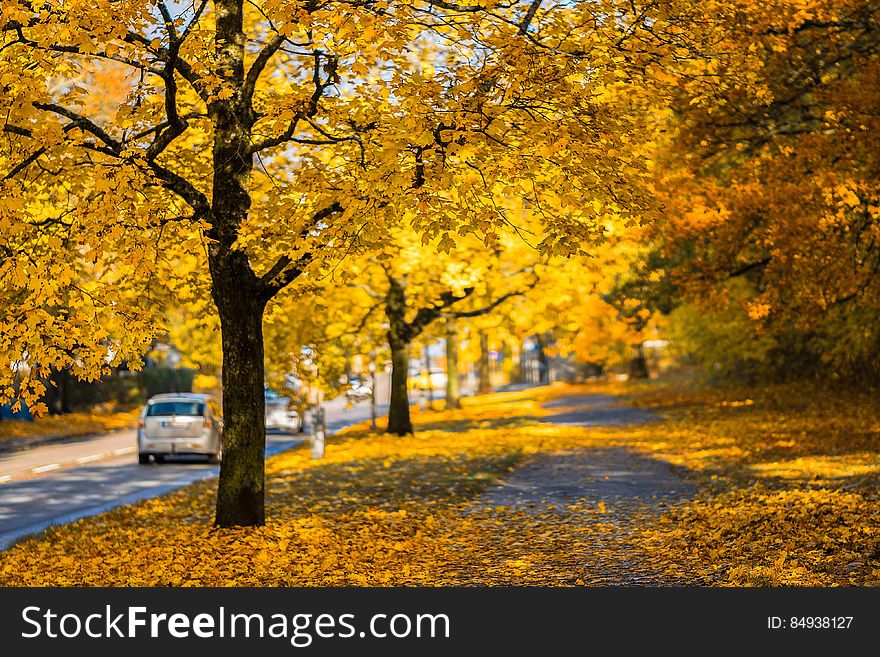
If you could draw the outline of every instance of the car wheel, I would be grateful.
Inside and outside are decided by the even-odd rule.
[[[149,454],[139,453],[138,456],[138,463],[142,465],[145,464],[149,464],[150,462],[150,456]]]

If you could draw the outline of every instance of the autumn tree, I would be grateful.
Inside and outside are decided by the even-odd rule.
[[[267,381],[273,388],[294,399],[300,412],[304,412],[320,399],[330,399],[341,393],[347,384],[351,359],[356,356],[373,358],[379,360],[387,355],[382,346],[385,331],[381,328],[382,314],[380,305],[356,289],[326,280],[321,286],[296,284],[272,306],[266,320],[266,357]]]
[[[328,2],[203,0],[184,6],[157,0],[75,0],[61,4],[2,0],[0,74],[3,143],[0,178],[4,322],[0,336],[5,384],[12,384],[23,362],[34,372],[75,361],[88,376],[122,359],[133,360],[157,329],[154,311],[138,301],[168,253],[182,251],[200,258],[221,327],[225,441],[215,519],[220,526],[264,523],[263,316],[268,303],[295,279],[315,276],[354,249],[364,251],[381,244],[389,226],[404,221],[449,249],[463,232],[491,238],[509,222],[495,204],[498,189],[529,197],[543,213],[546,229],[541,250],[563,255],[577,252],[597,236],[596,217],[603,212],[644,215],[646,156],[638,138],[651,120],[638,79],[663,45],[645,49],[652,4],[504,2],[471,4],[415,0],[392,6],[382,0]],[[77,284],[75,271],[83,262],[98,263],[108,274],[87,288]],[[4,395],[32,400],[41,392],[37,375],[17,389],[4,384]]]
[[[685,306],[674,323],[680,339],[695,349],[705,344],[703,360],[729,371],[763,369],[765,375],[793,376],[833,372],[876,380],[880,373],[880,220],[878,86],[880,71],[880,12],[875,3],[849,0],[823,0],[807,3],[770,2],[757,6],[716,2],[714,21],[699,23],[704,36],[676,70],[663,73],[670,86],[669,132],[658,151],[658,188],[665,206],[664,219],[654,224],[650,238],[654,254],[642,276],[641,295],[668,306],[665,289],[675,289]],[[695,6],[679,14],[678,21],[692,21],[704,9]],[[741,338],[749,335],[752,349]]]
[[[514,257],[515,250],[507,254],[501,244],[515,245],[516,235],[508,235],[499,242],[499,248],[490,250],[473,238],[461,239],[457,249],[447,254],[430,242],[422,244],[411,231],[397,231],[395,242],[387,244],[382,253],[364,258],[359,266],[349,268],[348,286],[360,291],[361,298],[349,291],[343,293],[354,307],[380,308],[384,317],[385,335],[391,358],[391,393],[388,417],[388,432],[399,435],[412,433],[408,379],[412,344],[435,322],[441,319],[452,321],[481,316],[498,308],[508,300],[521,294],[535,284],[535,268]]]

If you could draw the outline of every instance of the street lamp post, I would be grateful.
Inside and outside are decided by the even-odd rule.
[[[370,397],[371,419],[371,430],[375,431],[377,427],[376,424],[377,415],[376,392],[377,381],[375,359],[375,352],[371,352],[368,367],[369,372],[371,376],[371,393]]]
[[[323,394],[318,383],[318,365],[316,359],[311,358],[313,350],[309,349],[309,363],[314,379],[315,384],[310,391],[310,395],[312,402],[310,441],[311,453],[313,459],[320,459],[324,457],[326,432],[326,423],[323,405]]]
[[[425,362],[425,366],[427,374],[426,389],[427,405],[429,410],[433,410],[433,394],[431,374],[431,363],[429,350],[431,345],[429,343],[425,348],[424,354]]]

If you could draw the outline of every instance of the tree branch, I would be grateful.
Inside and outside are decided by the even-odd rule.
[[[103,129],[88,118],[57,104],[33,102],[35,108],[54,113],[69,119],[72,122],[64,127],[65,132],[75,127],[79,128],[95,136],[104,146],[84,142],[81,147],[100,152],[118,158],[122,157],[122,143],[115,139]],[[163,187],[177,194],[192,207],[197,217],[210,216],[211,206],[206,196],[184,177],[160,165],[148,157],[147,162],[154,175],[162,182]]]
[[[744,265],[733,271],[728,273],[728,278],[734,278],[745,275],[750,272],[762,269],[770,263],[772,257],[768,256],[758,261]]]
[[[95,136],[117,155],[122,152],[122,144],[90,119],[60,105],[53,103],[34,102],[33,106],[38,109],[54,113],[69,119],[77,127]]]
[[[157,4],[164,23],[165,30],[169,38],[169,43],[173,45],[178,42],[178,35],[174,25],[174,21],[168,8],[164,0],[160,0]]]
[[[464,294],[461,296],[455,296],[453,292],[449,291],[443,292],[437,301],[432,306],[420,308],[413,319],[405,325],[406,336],[406,342],[410,342],[420,335],[427,326],[441,315],[445,309],[469,297],[474,291],[473,287],[464,288]]]
[[[320,50],[313,51],[314,62],[313,79],[314,90],[308,102],[306,109],[297,113],[291,120],[290,124],[285,132],[278,136],[265,139],[252,145],[248,152],[252,154],[280,145],[290,140],[295,132],[299,122],[315,116],[318,112],[320,99],[323,95],[325,90],[337,82],[337,74],[338,58],[334,55],[330,55]],[[322,59],[326,60],[326,78],[321,80],[321,65]]]
[[[44,147],[40,147],[12,169],[4,176],[3,180],[10,180],[28,167],[48,150]]]
[[[507,293],[499,297],[491,303],[479,309],[470,311],[452,312],[446,314],[457,319],[471,318],[487,314],[503,303],[505,301],[513,297],[525,295],[525,290],[521,290]]]
[[[212,212],[211,205],[207,197],[185,178],[174,172],[167,169],[154,161],[148,163],[154,175],[161,181],[164,188],[178,195],[194,209],[194,218],[202,218],[209,217]]]
[[[534,275],[532,281],[522,289],[503,294],[492,302],[481,308],[469,311],[461,311],[444,313],[445,317],[457,319],[471,318],[487,314],[509,299],[518,296],[523,296],[528,291],[534,288],[540,280],[534,271],[534,267],[529,266],[512,273],[511,276],[526,272],[530,272]]]
[[[314,258],[314,252],[306,252],[294,260],[287,255],[281,256],[269,270],[259,278],[258,285],[261,297],[267,301],[301,275]],[[308,227],[301,232],[301,236],[304,240],[311,230],[319,226],[321,222],[336,214],[341,213],[345,210],[339,202],[335,202],[314,214]]]
[[[520,35],[526,35],[531,24],[543,0],[533,0],[523,19],[520,23],[518,33]]]
[[[258,54],[247,73],[241,91],[241,101],[249,111],[252,106],[252,100],[256,85],[260,76],[271,58],[285,42],[286,38],[280,34],[276,34]]]
[[[175,68],[177,64],[179,45],[175,36],[168,51],[168,56],[165,63],[165,68],[161,77],[164,83],[164,99],[167,128],[158,130],[153,142],[147,149],[146,158],[149,162],[156,159],[168,146],[188,128],[188,124],[185,118],[181,117],[177,108],[177,81],[175,77]],[[170,34],[176,34],[172,24]]]
[[[193,18],[186,27],[180,37],[180,41],[183,42],[187,39],[192,30],[198,22],[202,14],[208,3],[208,0],[203,0],[196,9]]]

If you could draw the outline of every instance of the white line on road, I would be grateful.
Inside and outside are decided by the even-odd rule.
[[[77,457],[76,462],[82,464],[101,459],[103,455],[101,454],[95,454],[87,456],[78,458]]]
[[[131,447],[122,448],[114,450],[113,451],[113,455],[118,455],[130,453],[135,451],[135,447],[131,446]]]
[[[36,474],[38,474],[50,471],[57,469],[61,467],[59,463],[50,464],[34,468],[33,467],[31,471]]]
[[[96,515],[120,505],[131,504],[141,500],[161,495],[193,482],[217,476],[218,467],[182,472],[179,479],[154,487],[132,491],[102,505],[86,508],[74,509],[67,513],[63,513],[50,519],[40,521],[25,527],[20,527],[4,532],[0,527],[0,552],[7,549],[15,542],[26,536],[40,532],[51,526],[69,523],[81,518]],[[303,443],[302,439],[295,438],[282,445],[271,445],[267,447],[266,455],[270,456],[293,448]],[[44,482],[51,483],[51,479],[45,479]]]

